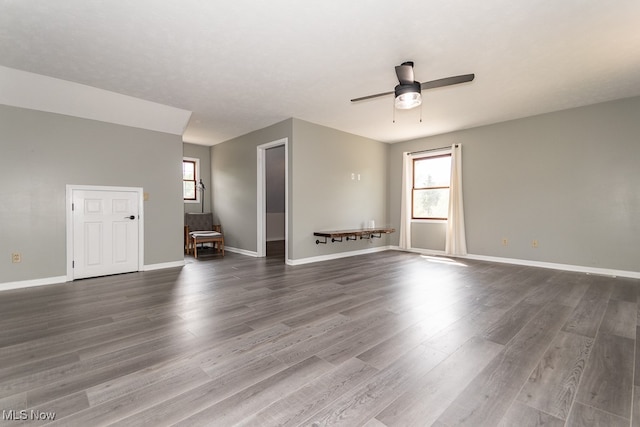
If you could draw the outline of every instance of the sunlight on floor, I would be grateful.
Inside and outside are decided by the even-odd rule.
[[[447,258],[436,256],[421,255],[422,258],[425,259],[430,262],[441,263],[449,265],[454,265],[459,266],[466,267],[467,265],[459,261],[449,258]]]
[[[464,264],[453,259],[443,257],[420,255],[419,258],[415,258],[417,262],[404,266],[404,271],[408,280],[404,282],[402,287],[407,301],[406,310],[412,321],[418,323],[426,336],[430,336],[442,330],[456,321],[462,316],[467,304],[465,297],[467,296],[466,288],[460,285],[459,281],[462,270],[456,267],[468,267]]]

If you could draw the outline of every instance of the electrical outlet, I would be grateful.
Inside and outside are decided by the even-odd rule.
[[[533,240],[532,243],[532,248],[538,248],[539,244],[538,240]]]
[[[20,263],[21,261],[21,254],[19,253],[12,253],[11,255],[12,263]]]
[[[506,238],[502,238],[502,245],[504,246],[508,246],[508,239]]]

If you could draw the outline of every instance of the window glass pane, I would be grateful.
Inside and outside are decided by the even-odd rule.
[[[450,178],[451,156],[441,156],[415,160],[414,165],[414,188],[437,187],[449,187]]]
[[[449,188],[445,189],[414,190],[413,197],[413,218],[437,218],[446,219],[448,216],[449,194]]]
[[[187,161],[183,161],[183,180],[195,180],[195,162]]]
[[[189,200],[196,200],[196,186],[194,181],[183,181],[183,195],[184,199]]]

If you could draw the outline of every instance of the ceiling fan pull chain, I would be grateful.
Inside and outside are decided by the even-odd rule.
[[[395,102],[394,100],[392,104],[393,114],[392,112],[393,116],[392,122],[395,123],[395,116],[396,110],[395,106]]]

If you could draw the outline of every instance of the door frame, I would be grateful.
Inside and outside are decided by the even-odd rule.
[[[139,187],[125,187],[107,186],[85,185],[78,185],[66,184],[66,191],[66,263],[67,281],[74,281],[74,269],[72,264],[74,256],[73,221],[73,211],[72,207],[73,197],[73,191],[78,190],[120,192],[132,192],[137,193],[138,207],[138,271],[144,271],[144,222],[143,199],[144,197],[143,188]]]
[[[286,137],[281,139],[257,146],[257,257],[266,257],[266,150],[274,147],[284,146],[285,150],[285,262],[288,263],[289,225],[288,215],[289,209],[289,169],[288,138]]]

